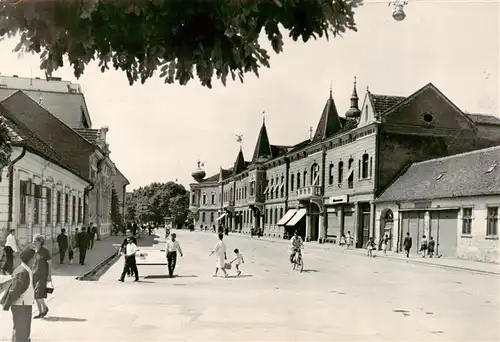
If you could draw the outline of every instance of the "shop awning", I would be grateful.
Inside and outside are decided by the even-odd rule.
[[[297,209],[289,209],[285,214],[277,223],[278,226],[284,226],[298,211]]]
[[[266,188],[263,194],[265,195],[269,192],[270,186],[266,187]]]
[[[220,221],[222,219],[227,216],[227,213],[225,213],[223,214],[216,219],[216,221]]]
[[[279,187],[278,191],[281,192],[285,185],[284,181],[283,183],[280,184]]]
[[[289,222],[287,223],[286,224],[287,227],[295,226],[306,214],[307,210],[302,208],[297,211],[297,212]]]

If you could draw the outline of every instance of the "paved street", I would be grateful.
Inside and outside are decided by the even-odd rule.
[[[177,270],[179,276],[173,279],[157,277],[166,273],[166,266],[140,266],[141,282],[133,283],[130,277],[125,284],[117,282],[124,261],[119,261],[97,282],[77,282],[59,289],[49,303],[51,310],[49,319],[34,322],[32,341],[129,341],[226,340],[239,341],[258,340],[277,341],[389,340],[484,341],[499,340],[500,277],[424,266],[385,258],[368,258],[359,254],[334,250],[306,248],[304,252],[305,270],[302,274],[292,271],[287,259],[288,249],[286,245],[234,236],[227,237],[228,256],[232,258],[232,250],[237,247],[244,254],[243,277],[212,278],[214,261],[208,254],[216,241],[216,236],[210,233],[177,231],[185,256],[179,260]],[[0,341],[7,340],[10,334],[10,314],[4,313],[0,315]],[[150,260],[162,260],[164,243],[160,242],[152,247],[143,247]]]

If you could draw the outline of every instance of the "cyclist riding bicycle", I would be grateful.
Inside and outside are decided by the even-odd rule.
[[[298,235],[297,231],[295,231],[293,236],[290,241],[291,243],[291,247],[292,251],[290,257],[290,261],[293,265],[294,261],[294,257],[297,252],[300,257],[301,253],[301,249],[303,246],[303,242],[302,238]]]

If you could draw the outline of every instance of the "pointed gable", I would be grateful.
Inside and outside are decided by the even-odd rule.
[[[265,127],[265,122],[263,122],[258,138],[254,152],[252,160],[252,162],[257,162],[261,159],[265,159],[272,158],[273,155],[267,132],[266,125]]]
[[[338,114],[336,106],[334,100],[332,96],[332,92],[330,90],[330,95],[325,105],[314,136],[312,140],[317,141],[328,138],[341,130],[343,126]]]
[[[234,164],[233,171],[233,175],[236,175],[240,173],[245,170],[246,166],[246,163],[244,159],[243,153],[241,147],[240,149],[237,158]]]

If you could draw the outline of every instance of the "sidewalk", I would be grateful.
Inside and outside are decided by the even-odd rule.
[[[458,270],[476,272],[500,276],[500,265],[498,264],[488,263],[456,258],[423,258],[417,255],[410,255],[410,258],[406,258],[403,253],[388,252],[387,255],[383,255],[382,251],[376,251],[374,254],[378,257],[402,262],[406,262],[428,266],[438,267]],[[347,250],[342,248],[337,245],[329,243],[321,244],[314,242],[305,242],[304,247],[326,250],[339,251],[364,256],[366,255],[366,249],[355,249],[355,248]],[[249,234],[237,233],[232,232],[230,235],[243,238],[266,241],[268,242],[284,244],[289,244],[289,241],[284,239],[267,237],[251,237]],[[213,232],[200,232],[203,233],[215,234]]]
[[[124,236],[109,236],[100,241],[96,241],[93,249],[87,251],[85,265],[79,265],[79,253],[76,249],[72,265],[69,265],[69,261],[67,255],[66,256],[64,265],[59,263],[59,254],[54,254],[52,258],[52,274],[54,282],[58,287],[74,280],[76,277],[89,271],[117,250],[117,247],[123,242]],[[0,294],[7,287],[10,281],[10,276],[0,275]]]

